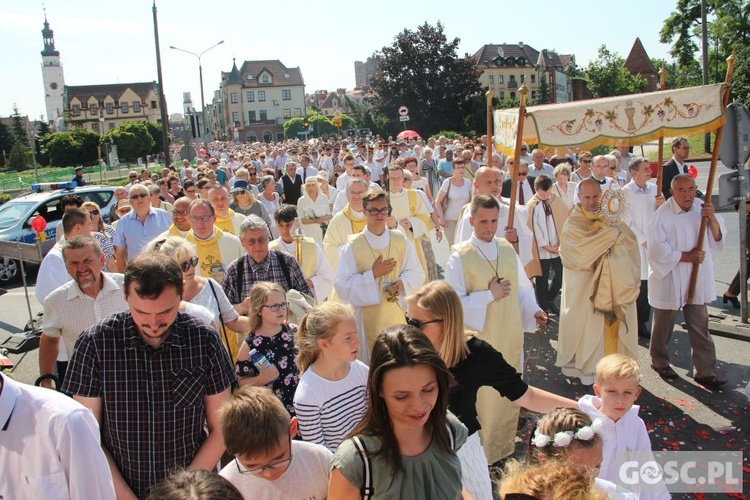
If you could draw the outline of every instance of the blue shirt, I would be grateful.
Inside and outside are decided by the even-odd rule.
[[[216,177],[217,181],[221,186],[225,186],[229,179],[228,178],[228,174],[223,169],[219,168],[218,168],[215,173],[216,173]]]
[[[172,216],[165,210],[149,207],[149,213],[144,222],[140,221],[136,216],[136,212],[133,210],[118,220],[113,241],[115,247],[125,247],[127,250],[127,256],[126,261],[130,261],[143,250],[144,247],[153,239],[169,229],[172,222]]]
[[[438,171],[441,171],[446,173],[450,175],[452,175],[453,169],[452,164],[453,166],[453,162],[445,159],[443,159],[439,161],[438,166]]]

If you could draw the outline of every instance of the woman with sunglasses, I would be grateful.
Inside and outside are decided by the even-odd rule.
[[[235,331],[243,334],[250,331],[251,326],[249,318],[240,315],[227,298],[221,285],[213,279],[196,275],[195,269],[198,264],[198,259],[195,248],[183,238],[176,236],[171,236],[165,239],[158,238],[150,243],[146,250],[157,251],[168,256],[178,263],[182,271],[183,281],[183,300],[192,304],[196,304],[204,307],[212,313],[215,326],[234,361],[237,357],[240,341]]]
[[[590,168],[592,163],[593,156],[591,152],[587,151],[581,151],[578,156],[578,162],[579,168],[574,171],[571,176],[570,180],[576,183],[578,183],[588,178],[592,175]]]
[[[101,215],[100,207],[95,202],[87,201],[83,203],[82,208],[88,211],[91,218],[92,235],[96,238],[100,245],[103,254],[105,258],[105,263],[106,267],[109,272],[117,272],[116,264],[114,254],[113,238],[116,230],[108,224],[105,224]]]
[[[374,343],[367,383],[368,407],[362,420],[339,446],[332,459],[328,498],[340,500],[397,498],[402,499],[451,499],[467,498],[462,490],[462,475],[461,464],[456,452],[463,446],[467,435],[467,428],[447,411],[451,377],[446,365],[422,332],[406,324],[387,329],[379,334]]]
[[[438,352],[454,377],[456,384],[450,395],[448,407],[468,429],[469,436],[464,446],[458,451],[463,473],[463,485],[474,499],[492,499],[492,489],[486,457],[479,438],[480,425],[477,416],[476,401],[479,388],[490,387],[518,405],[536,412],[547,412],[558,407],[577,408],[577,402],[527,385],[513,367],[508,364],[501,354],[486,342],[465,331],[462,305],[459,297],[453,288],[444,281],[435,281],[426,285],[407,298],[407,323],[423,332]]]
[[[267,386],[279,397],[291,416],[295,416],[293,401],[299,378],[299,372],[295,359],[295,338],[297,326],[287,322],[288,303],[284,289],[275,282],[256,282],[253,287],[247,301],[249,301],[248,318],[250,322],[249,329],[250,333],[246,336],[239,352],[235,368],[239,385]]]

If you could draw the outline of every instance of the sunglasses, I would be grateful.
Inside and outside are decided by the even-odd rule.
[[[444,319],[437,319],[423,322],[409,317],[407,314],[405,317],[407,325],[420,329],[424,326],[429,324],[436,323],[442,323]]]
[[[189,271],[191,267],[195,267],[197,266],[199,261],[198,257],[194,256],[187,260],[187,261],[180,264],[180,267],[183,272],[185,272]]]
[[[132,200],[145,198],[149,196],[148,194],[143,193],[141,194],[136,194],[130,195],[130,199]]]
[[[90,216],[91,215],[95,215],[98,216],[100,214],[99,210],[93,210],[89,211]]]

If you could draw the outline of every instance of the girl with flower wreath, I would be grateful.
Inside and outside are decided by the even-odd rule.
[[[600,419],[591,420],[589,416],[579,409],[567,408],[557,408],[544,415],[537,423],[529,445],[529,462],[534,465],[550,461],[560,461],[581,472],[586,472],[594,478],[599,472],[602,461],[603,442],[601,434],[603,424]],[[597,488],[606,494],[612,499],[633,499],[637,498],[636,494],[623,490],[611,482],[596,477],[593,482]]]
[[[419,329],[425,334],[448,367],[457,382],[449,397],[449,409],[468,429],[469,434],[466,443],[457,452],[462,468],[462,480],[464,487],[474,499],[492,499],[492,488],[487,460],[477,432],[480,428],[476,407],[477,393],[482,388],[493,389],[519,406],[538,412],[547,412],[559,407],[577,408],[577,402],[528,385],[522,380],[521,376],[490,344],[464,331],[463,311],[460,299],[454,289],[444,281],[432,281],[407,298],[407,323]]]

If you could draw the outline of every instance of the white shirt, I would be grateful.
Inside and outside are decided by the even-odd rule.
[[[129,308],[123,294],[123,275],[118,273],[109,274],[102,272],[102,287],[95,299],[85,294],[73,279],[59,287],[46,297],[44,304],[44,313],[43,334],[53,338],[63,338],[68,357],[72,356],[74,346],[80,334],[99,321]]]
[[[528,219],[528,209],[524,206],[520,205],[516,205],[513,228],[515,228],[519,239],[518,246],[518,252],[521,262],[524,266],[530,262],[532,258],[532,246],[533,235],[530,229],[526,223]],[[470,206],[467,205],[459,222],[456,229],[454,244],[458,244],[473,237],[473,227],[470,222]],[[509,206],[501,202],[500,207],[498,224],[496,232],[496,236],[505,239],[505,229],[508,222]]]
[[[309,278],[313,283],[313,290],[315,297],[317,303],[322,303],[332,290],[333,286],[334,272],[323,251],[320,244],[316,243],[316,265],[313,276]],[[296,243],[293,241],[288,244],[280,237],[275,240],[281,250],[293,256],[296,254]]]
[[[35,293],[38,301],[42,306],[47,296],[60,286],[72,280],[71,276],[68,273],[64,263],[61,246],[59,244],[55,244],[43,259],[38,272]]]
[[[333,455],[328,449],[320,445],[300,441],[292,440],[292,460],[287,469],[277,480],[270,481],[253,474],[240,474],[237,465],[234,460],[224,467],[219,474],[235,486],[240,492],[244,498],[256,500],[327,499],[330,468],[329,464]]]
[[[345,191],[348,181],[351,177],[347,172],[344,172],[337,178],[336,183],[336,188],[339,192],[344,191]]]
[[[534,208],[532,219],[538,252],[539,259],[550,259],[559,258],[559,254],[552,253],[542,248],[545,246],[556,246],[559,242],[556,227],[552,216],[546,216],[542,200]]]
[[[301,168],[300,166],[298,176],[299,174],[303,181],[303,184],[307,177],[316,176],[318,175],[319,170],[311,165],[306,168]]]
[[[490,290],[477,291],[470,294],[467,293],[462,263],[460,255],[455,251],[449,256],[445,269],[445,281],[453,287],[461,299],[464,310],[464,323],[467,328],[480,332],[484,330],[487,306],[493,302],[494,298]],[[525,331],[535,331],[537,327],[534,315],[541,310],[536,301],[534,289],[526,275],[525,271],[520,259],[516,255],[519,288],[517,297],[521,313],[522,324]],[[472,234],[471,241],[474,246],[482,251],[486,258],[492,261],[497,259],[497,245],[495,241],[487,242],[479,239]]]
[[[687,303],[690,279],[693,263],[680,262],[682,252],[690,251],[695,247],[699,233],[701,217],[700,212],[702,201],[696,198],[689,212],[682,211],[673,197],[668,200],[655,212],[649,238],[647,255],[650,267],[648,280],[649,302],[653,307],[666,310],[677,310]],[[700,265],[693,304],[708,304],[714,301],[717,296],[712,257],[712,251],[722,251],[725,243],[726,228],[722,217],[717,215],[722,237],[720,241],[715,241],[708,226],[703,248],[706,253],[704,262]]]
[[[654,185],[646,183],[645,188],[641,188],[632,180],[622,188],[629,196],[629,211],[626,220],[627,224],[637,237],[641,259],[641,280],[648,280],[647,240],[650,233],[650,227],[656,208],[656,189]]]
[[[551,165],[543,162],[542,167],[538,169],[532,161],[529,165],[528,177],[537,177],[541,175],[547,175],[550,179],[554,180],[553,171],[554,173],[554,167]]]
[[[57,392],[20,383],[0,374],[3,385],[0,395],[0,462],[2,469],[0,476],[0,497],[8,499],[35,499],[56,500],[79,499],[115,499],[114,487],[108,463],[100,444],[100,428],[91,411],[69,397]]]

